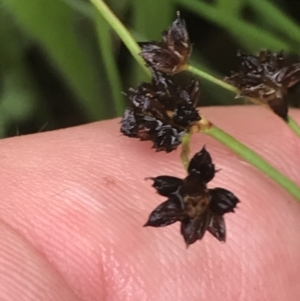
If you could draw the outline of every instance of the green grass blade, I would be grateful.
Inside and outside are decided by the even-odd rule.
[[[134,0],[131,1],[132,21],[131,25],[134,31],[143,33],[144,39],[139,41],[152,40],[161,40],[161,34],[162,30],[167,30],[168,28],[176,17],[174,5],[174,2],[171,0],[155,1],[151,0]],[[136,82],[148,80],[145,75],[142,71],[133,61],[131,68],[131,82]],[[158,17],[158,12],[163,12],[162,17]]]
[[[298,42],[300,41],[300,26],[287,15],[273,3],[269,1],[263,0],[247,0],[248,4],[255,10],[256,14],[260,15],[263,22],[269,24],[271,29],[276,30],[293,41]],[[299,49],[296,50],[299,52]]]
[[[95,17],[95,22],[97,30],[99,49],[100,47],[102,58],[103,64],[104,64],[112,96],[115,109],[116,116],[122,116],[124,112],[125,105],[122,94],[121,95],[122,87],[121,80],[116,62],[116,58],[114,56],[113,42],[111,38],[111,28],[104,18],[100,15],[98,13]]]
[[[33,114],[37,106],[38,96],[38,89],[34,83],[32,76],[27,67],[26,60],[24,53],[27,46],[23,37],[8,14],[4,10],[0,10],[0,38],[1,42],[0,53],[0,110],[1,113],[0,124],[1,139],[5,136],[6,131],[9,126],[17,123],[21,120],[25,120]]]
[[[95,6],[100,13],[106,20],[115,31],[126,46],[132,55],[143,69],[144,69],[146,73],[150,75],[150,71],[149,70],[145,65],[144,61],[143,60],[139,54],[140,52],[140,48],[126,28],[103,1],[101,0],[90,0]]]
[[[132,20],[133,18],[132,25],[134,30],[141,32],[147,37],[147,40],[161,40],[161,32],[168,29],[171,24],[176,17],[174,5],[174,2],[171,0],[155,1],[151,0],[132,0]],[[161,16],[157,13],[162,12],[164,13]]]
[[[263,47],[266,47],[271,49],[278,50],[285,49],[290,50],[291,46],[286,42],[280,40],[277,36],[273,35],[266,31],[239,18],[236,18],[229,14],[227,14],[217,8],[202,1],[190,0],[176,0],[180,5],[189,10],[227,30],[231,34],[241,42],[250,50],[254,50],[256,51]],[[198,31],[201,32],[201,29]]]
[[[101,84],[97,70],[92,60],[92,56],[87,47],[85,48],[78,33],[74,30],[76,14],[67,4],[60,0],[43,1],[37,0],[24,1],[22,0],[2,0],[4,6],[12,12],[16,20],[27,33],[36,40],[50,58],[57,69],[58,69],[80,103],[84,107],[90,119],[95,120],[106,117],[105,111],[101,109],[102,106],[100,101],[101,91]]]
[[[239,16],[242,9],[245,3],[245,0],[217,0],[216,5],[219,10],[232,15],[235,16]]]
[[[263,159],[256,153],[241,143],[233,137],[215,126],[203,132],[214,138],[232,150],[238,155],[250,164],[255,167],[270,178],[280,186],[282,187],[293,196],[300,202],[300,187],[295,184],[295,183],[285,176]]]

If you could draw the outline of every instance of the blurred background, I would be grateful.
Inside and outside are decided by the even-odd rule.
[[[127,101],[121,93],[131,87],[135,87],[142,81],[149,80],[107,23],[96,11],[88,0],[0,0],[0,138],[56,129],[114,117],[121,116]],[[263,48],[268,48],[275,51],[284,50],[297,58],[300,54],[300,9],[299,0],[139,0],[106,0],[106,2],[127,27],[138,41],[153,40],[160,40],[162,31],[168,28],[176,17],[176,11],[180,10],[182,16],[186,21],[193,45],[192,64],[221,78],[237,68],[236,51],[240,49],[247,52],[256,52]],[[203,80],[201,80],[202,91],[199,105],[228,105],[243,103],[243,100],[235,100],[233,94]],[[298,86],[290,100],[292,106],[300,106]]]

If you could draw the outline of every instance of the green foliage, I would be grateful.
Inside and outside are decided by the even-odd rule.
[[[20,126],[20,132],[35,132],[47,122],[50,128],[57,128],[121,115],[127,103],[121,92],[147,78],[106,22],[96,12],[88,0],[29,0],[2,0],[0,11],[0,137],[17,134],[11,131],[20,125],[25,125],[26,131]],[[256,51],[262,48],[269,48],[273,50],[285,50],[299,55],[300,33],[300,26],[288,13],[288,7],[277,6],[270,0],[148,0],[107,0],[106,2],[136,37],[142,40],[152,39],[159,40],[161,31],[168,27],[176,16],[176,11],[180,10],[187,23],[194,46],[192,60],[194,65],[221,78],[230,71],[236,49],[242,48],[247,51]],[[204,98],[200,104],[206,105],[231,104],[235,103],[231,93],[227,93],[203,81],[202,85]]]

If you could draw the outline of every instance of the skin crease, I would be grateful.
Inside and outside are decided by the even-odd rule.
[[[286,191],[210,137],[200,134],[193,137],[191,154],[197,152],[205,144],[212,157],[217,169],[221,169],[208,187],[223,187],[231,191],[241,200],[235,214],[226,214],[227,232],[227,243],[220,243],[207,232],[202,241],[195,242],[187,250],[179,231],[179,223],[163,228],[142,228],[151,211],[166,199],[156,194],[149,181],[143,181],[147,177],[166,175],[185,177],[185,172],[179,160],[180,149],[169,154],[154,152],[150,142],[143,142],[119,135],[119,120],[115,119],[68,129],[0,140],[0,300],[38,300],[133,301],[138,300],[177,301],[181,300],[266,301],[299,300],[300,290],[300,206]],[[281,120],[264,107],[201,108],[201,112],[214,123],[254,149],[294,181],[300,184],[300,141]],[[300,123],[300,111],[291,111],[291,115]]]

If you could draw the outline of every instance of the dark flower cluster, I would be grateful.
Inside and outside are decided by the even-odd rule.
[[[210,155],[203,146],[201,151],[195,154],[188,167],[188,174],[185,180],[170,176],[160,176],[153,178],[153,186],[159,194],[169,198],[156,208],[151,214],[145,226],[160,227],[167,226],[176,222],[181,222],[181,231],[187,246],[203,238],[206,230],[223,243],[226,239],[226,230],[224,217],[225,213],[234,212],[234,209],[239,201],[237,197],[228,190],[221,188],[208,189],[206,184],[214,178],[216,171]]]
[[[148,83],[141,83],[136,89],[130,88],[126,95],[130,103],[124,114],[121,124],[121,132],[127,136],[152,141],[155,150],[169,152],[175,149],[180,144],[185,133],[192,133],[202,127],[207,128],[211,126],[210,122],[200,116],[196,108],[200,92],[199,81],[192,79],[186,86],[178,86],[173,79],[173,75],[185,69],[192,49],[185,23],[179,15],[168,30],[163,33],[163,39],[160,43],[154,41],[139,43],[142,49],[141,55],[152,72],[152,81]],[[158,206],[151,214],[145,226],[160,227],[167,226],[178,221],[181,225],[181,231],[187,246],[202,238],[207,230],[220,241],[224,242],[226,238],[226,230],[224,217],[226,213],[233,212],[239,200],[228,190],[221,188],[208,189],[207,185],[214,177],[216,172],[215,167],[209,154],[204,147],[191,160],[188,167],[188,175],[183,179],[170,176],[160,176],[150,179],[154,181],[153,186],[159,194],[168,198],[165,202]],[[254,74],[256,66],[254,59],[241,69],[243,73],[246,68]],[[229,79],[236,79],[234,83],[243,83],[238,81],[238,76]]]
[[[153,78],[151,83],[142,83],[135,89],[130,88],[126,95],[130,102],[131,106],[126,110],[121,123],[121,132],[126,136],[139,138],[142,140],[150,140],[154,143],[153,147],[158,151],[164,151],[169,152],[177,148],[181,141],[182,135],[201,119],[196,107],[200,91],[199,82],[196,80],[191,80],[189,84],[185,87],[180,87],[173,82],[172,77],[152,68]]]
[[[152,67],[156,69],[165,73],[175,74],[183,70],[191,53],[192,48],[186,26],[185,21],[181,19],[178,12],[178,18],[174,21],[169,30],[162,33],[164,39],[160,42],[151,41],[147,42],[140,42],[139,44],[142,49],[141,55],[144,59],[148,67]]]
[[[287,120],[288,112],[288,103],[285,97],[289,88],[296,84],[300,79],[300,62],[290,65],[285,63],[283,52],[276,53],[276,52],[265,51],[260,52],[257,56],[251,55],[246,55],[240,52],[238,54],[240,61],[240,70],[230,76],[225,78],[224,80],[238,88],[240,91],[239,97],[248,97],[256,99],[263,103],[268,105],[275,113],[285,120]]]
[[[174,83],[172,75],[183,70],[191,53],[191,46],[185,23],[180,17],[178,12],[178,16],[171,26],[168,31],[163,32],[163,39],[160,43],[152,41],[139,43],[142,49],[141,55],[152,72],[153,77],[151,83],[142,83],[135,89],[130,88],[126,95],[130,102],[130,107],[126,109],[122,120],[121,131],[126,136],[139,138],[142,140],[149,140],[153,141],[153,147],[158,151],[172,152],[181,142],[182,136],[201,120],[201,118],[196,108],[200,92],[199,82],[196,80],[191,80],[187,86],[183,87],[179,86]]]

